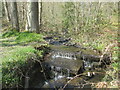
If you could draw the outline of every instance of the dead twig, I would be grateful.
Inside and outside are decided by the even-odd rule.
[[[64,90],[65,88],[71,81],[80,76],[86,75],[86,73],[81,73],[83,74],[79,74],[75,76],[69,80],[67,82],[63,87],[62,89],[59,90]],[[106,73],[96,72],[95,73],[105,74]],[[91,84],[93,84],[92,82]],[[87,84],[86,83],[86,85],[87,85]]]
[[[103,52],[103,53],[100,57],[100,59],[99,64],[100,64],[102,60],[103,60],[103,61],[106,65],[105,61],[102,59],[104,58],[105,53],[106,55],[108,51],[109,52],[111,48],[115,46],[116,44],[117,43],[112,43],[108,45]]]

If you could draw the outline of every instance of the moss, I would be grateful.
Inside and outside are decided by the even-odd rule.
[[[2,35],[3,38],[16,36],[19,35],[19,34],[20,33],[15,30],[11,30],[7,31],[4,33]]]
[[[35,42],[44,42],[43,37],[41,34],[34,33],[28,32],[18,32],[15,30],[11,30],[7,31],[2,34],[2,38],[7,38],[14,37],[15,38],[14,42],[18,44],[24,43]]]
[[[33,42],[40,42],[45,40],[42,39],[42,35],[40,34],[33,33],[27,32],[21,32],[17,38],[16,37],[16,42],[19,43],[31,42],[35,41]]]

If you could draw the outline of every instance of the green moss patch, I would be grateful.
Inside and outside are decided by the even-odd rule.
[[[4,33],[2,35],[3,38],[12,37],[20,35],[18,34],[20,33],[15,30],[10,30],[8,31],[7,31]]]
[[[19,43],[31,42],[35,41],[33,42],[38,42],[45,41],[42,39],[42,35],[34,33],[26,32],[22,32],[22,34],[21,32],[17,38],[16,37],[16,42]]]
[[[35,33],[27,32],[19,32],[12,30],[8,31],[6,31],[6,32],[2,34],[2,40],[0,40],[2,42],[2,46],[12,46],[19,45],[23,45],[35,42],[37,43],[41,43],[44,44],[45,42],[43,39],[43,35]]]
[[[42,55],[43,51],[41,50],[42,51],[38,51],[34,48],[30,46],[20,47],[22,46],[19,46],[15,47],[11,47],[12,49],[10,50],[9,48],[9,51],[3,54],[2,63],[2,82],[3,88],[15,87],[19,86],[20,88],[22,84],[22,78],[24,74],[24,72],[28,72],[26,71],[28,70],[30,66],[34,65],[34,61],[35,63],[34,59],[38,58],[37,57],[36,53],[39,53],[39,56],[42,57]]]

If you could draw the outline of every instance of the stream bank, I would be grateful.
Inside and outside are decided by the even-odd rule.
[[[44,70],[44,75],[45,81],[41,82],[42,77],[41,79],[40,75],[38,80],[40,81],[40,82],[34,86],[31,87],[38,88],[57,88],[55,89],[63,88],[92,88],[91,83],[95,83],[101,81],[105,74],[103,67],[106,67],[106,65],[109,65],[111,61],[110,60],[109,56],[104,56],[102,60],[100,60],[100,56],[103,54],[99,52],[94,51],[96,50],[90,50],[92,49],[82,47],[74,44],[74,45],[69,43],[70,39],[66,39],[54,41],[51,37],[47,37],[46,40],[47,41],[49,41],[50,45],[50,49],[51,49],[49,53],[44,57],[44,60],[41,64]],[[51,39],[53,40],[48,40]],[[42,86],[41,84],[42,82]]]
[[[28,86],[32,84],[30,83],[31,77],[33,77],[35,72],[33,71],[35,70],[37,71],[36,67],[37,68],[41,69],[39,64],[38,61],[42,61],[45,55],[49,50],[49,48],[48,44],[45,43],[42,37],[42,35],[34,33],[24,32],[17,32],[11,31],[7,31],[2,33],[2,38],[0,39],[1,45],[0,50],[1,48],[0,57],[1,55],[2,67],[2,88],[18,88],[30,87]],[[35,49],[38,47],[42,49],[39,50]],[[31,38],[34,36],[35,36],[35,38]]]
[[[18,78],[19,81],[15,80],[15,82],[12,81],[12,79],[8,82],[8,84],[5,83],[3,85],[7,85],[3,87],[8,87],[18,87],[18,86],[22,88],[85,88],[88,87],[88,86],[91,87],[91,82],[100,81],[104,77],[104,70],[102,68],[105,67],[105,61],[109,61],[110,60],[109,57],[104,57],[103,60],[101,61],[101,63],[98,64],[98,62],[100,61],[100,56],[102,55],[101,52],[95,51],[95,50],[92,50],[88,48],[83,47],[75,44],[72,44],[70,40],[70,38],[67,38],[67,39],[61,38],[60,39],[59,38],[54,40],[53,38],[47,37],[47,38],[44,38],[49,43],[49,46],[44,44],[42,45],[40,43],[37,42],[36,44],[35,42],[30,43],[28,45],[30,45],[32,47],[32,52],[33,54],[26,53],[26,50],[24,54],[23,51],[25,50],[23,48],[20,49],[20,51],[17,56],[20,54],[21,55],[21,52],[23,53],[23,57],[24,55],[29,55],[29,58],[28,57],[25,57],[26,59],[25,59],[26,61],[24,61],[25,63],[22,64],[22,65],[20,64],[19,67],[13,69],[13,63],[10,64],[8,65],[12,65],[10,70],[12,72],[12,71],[17,73],[15,73],[15,76],[13,75],[12,77],[15,77]],[[25,49],[26,49],[27,45],[26,43],[25,45],[24,44],[21,44],[24,45]],[[86,84],[86,81],[92,81]],[[12,83],[17,83],[12,86]],[[15,47],[13,46],[12,49],[10,49],[10,51]],[[106,62],[108,65],[110,62]],[[6,69],[9,74],[8,69]],[[97,77],[102,77],[98,79]],[[30,48],[28,49],[27,50],[31,50]],[[11,85],[11,86],[8,87],[8,85]],[[16,48],[18,48],[18,46],[16,46]],[[22,58],[22,60],[25,60]],[[18,62],[15,62],[15,64]],[[23,51],[21,51],[22,49]],[[4,67],[2,67],[4,69]],[[69,82],[69,80],[71,81]],[[34,47],[34,50],[33,47]],[[19,50],[16,50],[19,51]]]

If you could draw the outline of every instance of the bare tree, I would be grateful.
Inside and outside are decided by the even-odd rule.
[[[29,23],[28,27],[29,25],[28,29],[30,32],[34,32],[39,33],[39,15],[38,2],[33,2],[33,0],[31,0],[30,4],[29,2],[28,10],[29,8],[28,13],[28,25]]]
[[[40,25],[40,29],[41,31],[42,21],[42,0],[41,0],[40,5],[40,20],[39,18],[40,22],[39,20]]]
[[[17,30],[18,31],[20,31],[19,26],[18,16],[17,3],[15,2],[11,2],[11,19],[13,28]]]
[[[4,2],[6,15],[8,21],[11,21],[10,15],[8,7],[8,3],[6,2]]]

